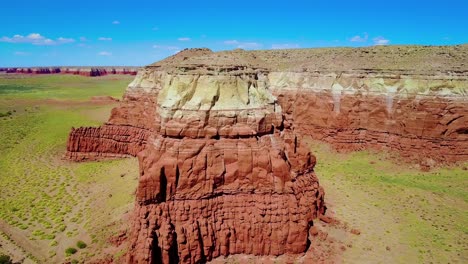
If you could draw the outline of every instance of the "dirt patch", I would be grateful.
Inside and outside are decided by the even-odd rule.
[[[26,252],[23,248],[19,247],[13,240],[4,233],[0,233],[0,254],[4,254],[10,256],[13,263],[31,264],[36,263],[36,262],[30,254]]]

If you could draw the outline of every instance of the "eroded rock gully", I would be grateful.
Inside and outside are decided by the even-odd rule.
[[[142,69],[128,88],[120,107],[114,109],[108,123],[99,128],[72,129],[67,146],[67,156],[73,161],[118,156],[137,155],[140,163],[140,176],[127,261],[131,263],[197,263],[232,254],[276,255],[304,253],[314,239],[308,235],[315,218],[325,213],[324,193],[314,172],[315,158],[301,141],[301,134],[329,142],[342,149],[359,149],[367,147],[396,150],[409,159],[449,162],[468,159],[467,109],[466,102],[467,72],[463,63],[466,59],[467,47],[447,47],[448,51],[462,56],[444,56],[438,48],[416,48],[404,54],[398,48],[338,49],[335,54],[325,50],[258,51],[248,52],[240,50],[214,53],[207,49],[184,50],[176,55]],[[334,65],[326,63],[331,58],[340,62],[340,56],[348,59]],[[408,64],[408,56],[416,62]],[[363,61],[356,65],[353,59]]]

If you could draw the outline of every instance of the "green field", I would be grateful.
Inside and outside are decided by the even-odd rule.
[[[15,99],[13,100],[24,99],[52,99],[75,100],[87,100],[93,96],[107,95],[121,98],[124,90],[128,84],[133,80],[134,76],[124,76],[116,75],[92,78],[75,75],[38,75],[34,76],[28,75],[0,75],[1,80],[0,85],[0,95],[2,100]]]
[[[5,113],[0,119],[0,169],[0,182],[2,187],[0,205],[0,220],[2,231],[26,251],[30,253],[30,258],[42,262],[61,262],[66,259],[88,259],[107,246],[106,239],[113,232],[119,231],[118,225],[110,226],[119,222],[123,214],[131,208],[134,199],[131,193],[135,190],[138,171],[137,160],[131,159],[98,162],[74,163],[62,159],[66,146],[67,135],[72,127],[101,125],[108,117],[111,109],[114,105],[110,104],[105,105],[89,102],[89,98],[93,96],[108,95],[120,98],[132,77],[120,76],[94,78],[64,75],[34,76],[9,75],[8,77],[0,75],[0,113]],[[76,247],[77,252],[68,257],[65,252],[68,247]],[[75,245],[80,239],[88,245],[85,249],[80,249]]]
[[[71,127],[99,125],[106,121],[114,104],[100,104],[90,101],[90,97],[107,95],[120,98],[133,76],[118,76],[94,78],[64,75],[25,76],[19,75],[0,75],[0,187],[0,240],[15,244],[25,252],[15,252],[30,262],[53,263],[76,260],[83,261],[97,258],[107,254],[115,257],[122,256],[126,249],[112,247],[107,241],[108,237],[125,227],[125,213],[132,209],[134,199],[133,194],[137,184],[138,164],[135,158],[96,162],[76,163],[62,159],[65,150],[67,137]],[[329,212],[351,228],[361,230],[361,235],[354,235],[327,227],[330,236],[347,245],[346,250],[340,253],[344,263],[468,263],[468,173],[464,164],[423,172],[409,164],[400,163],[384,154],[366,151],[345,154],[337,153],[324,143],[307,140],[317,157],[318,163],[316,170],[321,183],[325,189]]]
[[[400,163],[384,154],[371,151],[364,151],[345,154],[335,152],[323,143],[309,140],[310,145],[318,160],[316,170],[322,185],[325,189],[328,206],[338,219],[347,223],[350,227],[361,231],[360,236],[352,235],[340,236],[338,229],[335,235],[350,246],[343,254],[344,261],[352,263],[468,263],[468,177],[467,164],[460,164],[449,167],[436,169],[424,173],[411,164]],[[334,234],[333,229],[330,234]]]

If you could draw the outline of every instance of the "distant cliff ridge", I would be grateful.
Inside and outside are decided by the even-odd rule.
[[[138,68],[132,67],[34,67],[32,68],[0,68],[0,72],[8,73],[27,74],[69,74],[85,76],[93,77],[98,76],[102,76],[110,74],[136,75],[138,71]]]

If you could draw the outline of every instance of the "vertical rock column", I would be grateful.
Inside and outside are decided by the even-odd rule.
[[[267,89],[267,79],[260,73],[233,74],[224,70],[222,74],[181,74],[168,76],[157,97],[159,132],[150,136],[145,150],[139,153],[140,175],[135,212],[130,240],[131,246],[128,257],[129,263],[201,263],[219,256],[236,254],[273,255],[304,253],[310,244],[308,232],[315,218],[324,213],[323,191],[314,172],[315,158],[300,142],[293,132],[283,126],[282,111],[276,100]]]

